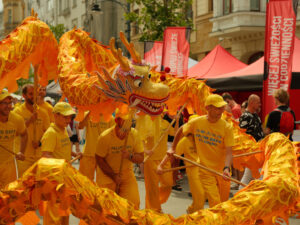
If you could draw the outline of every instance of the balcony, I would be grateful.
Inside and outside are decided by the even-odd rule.
[[[260,32],[264,32],[265,28],[265,12],[262,12],[245,11],[241,12],[234,12],[227,15],[216,17],[211,18],[210,20],[213,24],[212,32],[210,34],[211,37],[233,37],[238,36],[242,34],[244,35],[250,33]]]
[[[71,11],[70,8],[65,8],[62,12],[62,16],[66,16],[70,15]]]
[[[212,22],[213,26],[210,36],[212,37],[227,38],[231,38],[249,34],[258,33],[264,32],[265,26],[265,18],[266,4],[266,0],[242,0],[244,1],[236,0],[219,0],[214,2],[214,16],[209,20]]]

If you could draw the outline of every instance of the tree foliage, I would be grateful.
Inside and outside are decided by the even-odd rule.
[[[140,9],[139,14],[135,12],[131,12],[126,14],[126,19],[130,21],[135,24],[138,28],[141,35],[140,41],[157,41],[163,39],[163,33],[166,27],[171,26],[175,26],[192,27],[193,23],[191,13],[192,4],[192,0],[127,0],[128,3],[134,4],[138,5]]]
[[[59,24],[55,26],[51,25],[49,25],[49,26],[55,37],[58,42],[59,42],[60,37],[67,31],[66,26],[65,28],[64,24]]]

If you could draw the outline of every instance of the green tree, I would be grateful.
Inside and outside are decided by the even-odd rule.
[[[141,35],[139,41],[148,41],[163,40],[163,33],[166,27],[171,26],[175,26],[192,27],[193,23],[192,18],[192,0],[127,0],[128,3],[139,5],[140,11],[138,15],[136,12],[131,12],[126,14],[126,19],[136,24],[138,28]]]
[[[55,37],[58,42],[59,42],[60,37],[67,31],[66,26],[65,28],[64,24],[59,24],[55,26],[51,25],[48,24]]]

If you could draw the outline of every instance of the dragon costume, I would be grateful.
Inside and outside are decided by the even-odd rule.
[[[42,200],[60,202],[61,210],[82,219],[88,224],[98,224],[102,223],[113,224],[253,224],[257,221],[261,224],[275,224],[275,220],[286,220],[290,214],[296,210],[299,197],[299,180],[296,153],[297,148],[284,135],[278,134],[270,135],[258,143],[241,129],[229,114],[225,113],[224,117],[234,128],[235,144],[233,148],[233,154],[237,154],[262,150],[261,154],[244,157],[234,162],[236,169],[245,166],[251,168],[255,177],[259,176],[258,170],[263,164],[264,172],[264,177],[262,181],[257,180],[253,181],[244,189],[239,192],[231,199],[212,208],[199,211],[190,215],[184,215],[176,219],[169,215],[160,214],[150,210],[134,210],[133,205],[109,190],[99,188],[64,161],[55,159],[41,159],[25,173],[22,178],[10,184],[0,192],[0,224],[10,224],[29,215],[25,213],[38,209]],[[99,113],[108,119],[117,107],[124,115],[131,107],[153,116],[161,113],[166,103],[170,113],[175,114],[178,108],[186,103],[189,112],[201,115],[205,113],[204,103],[207,96],[211,94],[213,90],[202,81],[191,79],[181,79],[162,72],[156,72],[143,62],[135,50],[133,44],[127,42],[123,34],[119,36],[130,53],[132,61],[123,56],[121,50],[115,50],[113,38],[108,46],[104,46],[89,37],[85,31],[78,29],[74,29],[63,35],[58,46],[53,35],[47,25],[38,19],[35,15],[28,18],[0,43],[0,89],[8,87],[10,91],[14,91],[16,87],[15,81],[19,78],[26,78],[30,64],[39,65],[38,73],[41,83],[45,84],[48,79],[57,79],[57,75],[64,95],[72,105],[79,109],[78,120],[82,119],[84,110],[90,110],[92,120],[97,120]]]

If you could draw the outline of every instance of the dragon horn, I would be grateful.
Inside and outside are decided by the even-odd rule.
[[[125,35],[121,30],[120,34],[120,38],[122,42],[125,46],[129,52],[132,58],[133,62],[138,64],[142,63],[141,57],[139,53],[135,50],[134,45],[131,41],[129,44],[127,39],[126,39]]]
[[[112,51],[113,56],[117,59],[120,64],[121,68],[125,71],[130,71],[130,67],[128,62],[126,58],[124,57],[123,57],[121,49],[118,49],[118,51],[115,47],[115,39],[113,38],[111,38],[110,43],[111,53]]]

